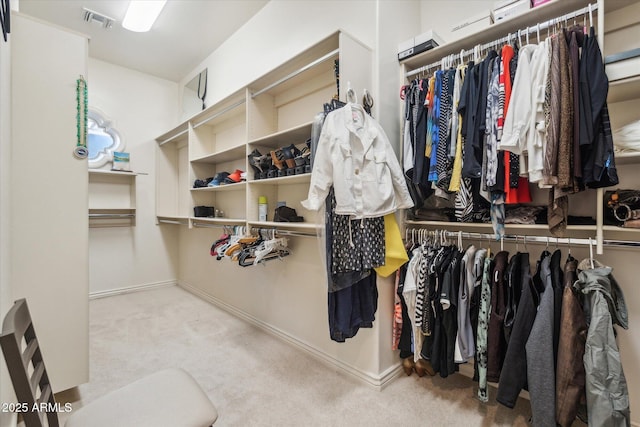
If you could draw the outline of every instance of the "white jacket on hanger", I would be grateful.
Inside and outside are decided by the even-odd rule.
[[[323,205],[332,185],[334,186],[336,201],[335,214],[348,215],[355,219],[384,216],[399,209],[409,208],[413,206],[400,165],[393,149],[382,127],[357,104],[349,103],[345,107],[329,113],[325,120],[315,156],[308,197],[302,204],[306,209],[317,210]]]

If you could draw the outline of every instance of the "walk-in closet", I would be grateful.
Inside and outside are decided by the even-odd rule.
[[[0,427],[27,426],[46,418],[48,425],[84,425],[99,418],[111,425],[143,425],[113,407],[117,399],[134,406],[142,386],[154,397],[131,412],[136,418],[160,414],[205,425],[362,425],[639,426],[640,296],[635,288],[640,267],[640,104],[640,0],[165,0],[2,0],[0,18],[0,294],[3,360],[0,364]],[[145,4],[157,8],[141,15],[156,20],[136,28],[129,12]],[[174,382],[176,400],[161,390]]]

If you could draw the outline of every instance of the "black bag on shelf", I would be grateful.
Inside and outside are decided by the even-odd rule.
[[[276,222],[303,222],[305,218],[298,216],[296,211],[292,208],[285,206],[280,206],[275,209],[274,220]]]
[[[194,209],[194,216],[197,217],[214,217],[215,215],[215,211],[214,207],[210,206],[195,206]]]
[[[614,191],[605,191],[604,198],[604,224],[611,225],[622,226],[626,220],[636,219],[640,218],[640,190],[632,189],[618,189]]]

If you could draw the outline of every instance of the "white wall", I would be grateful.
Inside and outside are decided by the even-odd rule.
[[[89,59],[89,106],[97,108],[108,116],[126,144],[125,151],[131,152],[131,170],[149,174],[136,176],[136,225],[131,227],[89,228],[90,295],[103,294],[119,289],[174,282],[178,271],[176,266],[177,236],[175,228],[158,227],[155,222],[155,150],[157,145],[154,138],[172,126],[178,110],[178,84],[98,60]],[[109,169],[112,165],[108,163],[104,168]]]

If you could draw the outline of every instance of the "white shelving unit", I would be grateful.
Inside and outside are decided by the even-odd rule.
[[[186,224],[190,227],[207,226],[242,225],[293,230],[316,230],[315,213],[305,210],[300,202],[306,198],[310,181],[310,173],[256,180],[247,156],[255,150],[263,154],[293,144],[301,149],[310,137],[313,119],[336,94],[334,61],[339,60],[341,84],[345,87],[349,81],[358,93],[363,93],[363,89],[372,87],[372,55],[371,50],[343,32],[336,32],[250,84],[157,138],[157,200],[156,213],[159,224]],[[213,177],[220,172],[232,172],[238,169],[247,172],[247,182],[193,189],[194,180]],[[284,202],[306,220],[301,223],[285,223],[272,221],[277,202]],[[197,218],[193,216],[193,207],[203,205],[224,211],[224,218]],[[268,221],[258,222],[258,199],[262,195],[268,199]]]
[[[89,179],[89,227],[98,227],[126,226],[135,225],[136,211],[136,176],[145,174],[128,171],[116,171],[97,169],[89,169],[88,173]]]

